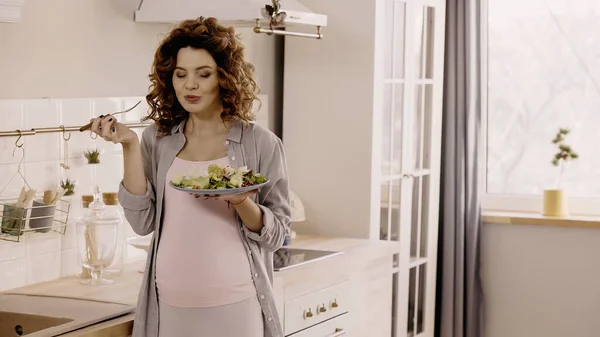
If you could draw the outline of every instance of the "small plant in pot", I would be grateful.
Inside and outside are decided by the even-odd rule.
[[[548,189],[544,191],[543,202],[543,214],[547,216],[564,216],[568,215],[567,198],[565,191],[561,187],[562,177],[564,173],[565,166],[567,162],[578,158],[578,154],[573,151],[571,147],[565,143],[566,136],[570,133],[570,129],[561,128],[552,141],[558,148],[557,152],[554,156],[551,162],[554,167],[559,167],[556,189]]]
[[[74,194],[76,183],[77,182],[69,179],[70,178],[65,178],[65,180],[62,180],[60,184],[61,188],[63,188],[65,191],[65,196],[70,196]]]
[[[100,162],[99,158],[100,156],[100,151],[96,150],[98,149],[94,149],[92,150],[88,150],[85,152],[84,153],[85,158],[88,160],[88,164],[99,164]]]

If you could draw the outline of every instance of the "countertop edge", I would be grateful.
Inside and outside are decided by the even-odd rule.
[[[537,213],[518,212],[498,211],[482,211],[482,219],[484,223],[495,224],[529,225],[548,226],[554,226],[578,228],[600,228],[600,217],[590,216],[584,216],[570,215],[562,217],[553,217],[547,216]]]
[[[104,330],[109,328],[127,324],[134,321],[135,317],[135,313],[131,313],[126,315],[115,318],[102,322],[91,325],[84,328],[61,335],[61,337],[88,337],[90,334]]]

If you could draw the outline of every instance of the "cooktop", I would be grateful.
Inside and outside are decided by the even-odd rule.
[[[274,253],[273,257],[274,267],[274,271],[280,271],[323,259],[342,254],[342,252],[319,250],[305,249],[286,247],[282,247]]]

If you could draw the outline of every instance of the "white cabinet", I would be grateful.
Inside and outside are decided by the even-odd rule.
[[[348,313],[350,309],[351,294],[350,281],[345,281],[286,302],[284,310],[285,314],[284,320],[285,334],[288,335],[324,322],[335,317]]]
[[[330,21],[323,40],[286,38],[285,53],[283,140],[286,147],[291,184],[305,205],[308,221],[293,227],[300,233],[397,241],[401,252],[394,257],[392,336],[433,336],[435,308],[435,292],[441,139],[445,4],[443,0],[382,0],[353,2],[351,7],[345,0],[305,0],[307,6],[327,14]]]
[[[318,325],[296,333],[288,336],[291,337],[336,337],[349,336],[347,328],[343,328],[348,325],[348,314],[343,314],[328,321]]]
[[[301,245],[297,248],[312,249],[320,249],[343,252],[342,254],[275,273],[274,284],[278,307],[281,313],[285,336],[312,336],[327,337],[336,336],[379,337],[389,337],[391,333],[392,319],[390,313],[392,306],[392,290],[393,274],[392,255],[399,252],[395,244],[352,239],[319,240],[325,244],[314,241],[308,246]],[[326,243],[328,241],[340,243],[334,245]],[[292,240],[292,246],[296,245]]]

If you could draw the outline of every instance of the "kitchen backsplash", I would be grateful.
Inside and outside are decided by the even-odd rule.
[[[81,210],[80,202],[82,194],[91,194],[93,185],[99,185],[101,192],[116,192],[122,176],[122,153],[120,145],[109,143],[100,138],[93,140],[88,132],[71,132],[67,147],[70,170],[64,170],[60,165],[64,160],[65,142],[61,133],[49,133],[22,137],[25,149],[21,169],[29,185],[38,191],[42,191],[52,185],[58,185],[61,179],[68,178],[76,181],[75,194],[72,198],[73,205],[65,236],[49,235],[16,243],[0,240],[0,291],[26,285],[50,280],[78,273],[81,269],[77,256],[76,242],[73,220]],[[119,118],[124,122],[138,122],[148,109],[144,97],[109,97],[111,98],[66,99],[0,100],[0,131],[19,130],[27,130],[33,128],[64,126],[77,126],[87,123],[92,117],[126,109],[142,99],[141,105]],[[0,137],[0,197],[4,198],[17,196],[24,182],[17,176],[6,186],[7,182],[16,174],[21,158],[21,152],[17,151],[13,154],[17,137]],[[97,149],[101,151],[99,164],[89,165],[83,154],[87,149]],[[128,246],[127,257],[130,262],[145,258],[145,253]],[[128,236],[135,235],[127,223]],[[142,129],[135,129],[140,135]]]
[[[66,171],[59,165],[64,161],[65,143],[62,133],[49,133],[22,137],[25,151],[21,167],[28,184],[39,192],[67,177],[77,182],[68,226],[65,236],[55,235],[27,240],[17,243],[0,240],[0,291],[13,288],[76,274],[81,270],[77,255],[74,219],[81,211],[81,194],[92,194],[92,186],[97,184],[102,192],[116,192],[123,174],[122,153],[121,146],[107,142],[100,138],[93,140],[88,132],[71,132],[67,147],[70,170]],[[93,117],[129,108],[140,100],[143,102],[133,110],[119,117],[119,122],[136,123],[146,114],[148,107],[144,97],[110,97],[104,98],[0,100],[0,131],[27,130],[33,128],[63,126],[79,126],[87,123]],[[2,191],[6,184],[16,174],[21,158],[21,151],[16,151],[13,157],[17,137],[0,137],[0,198],[12,198],[18,195],[24,182],[17,177]],[[258,95],[262,103],[260,112],[256,104],[257,123],[269,128],[269,107],[267,95]],[[99,164],[89,165],[83,154],[87,149],[97,149],[101,151]],[[127,261],[132,262],[145,259],[146,253],[129,246],[127,252]],[[136,235],[126,223],[128,237]],[[134,129],[140,136],[143,129]],[[63,136],[69,138],[69,132]]]

